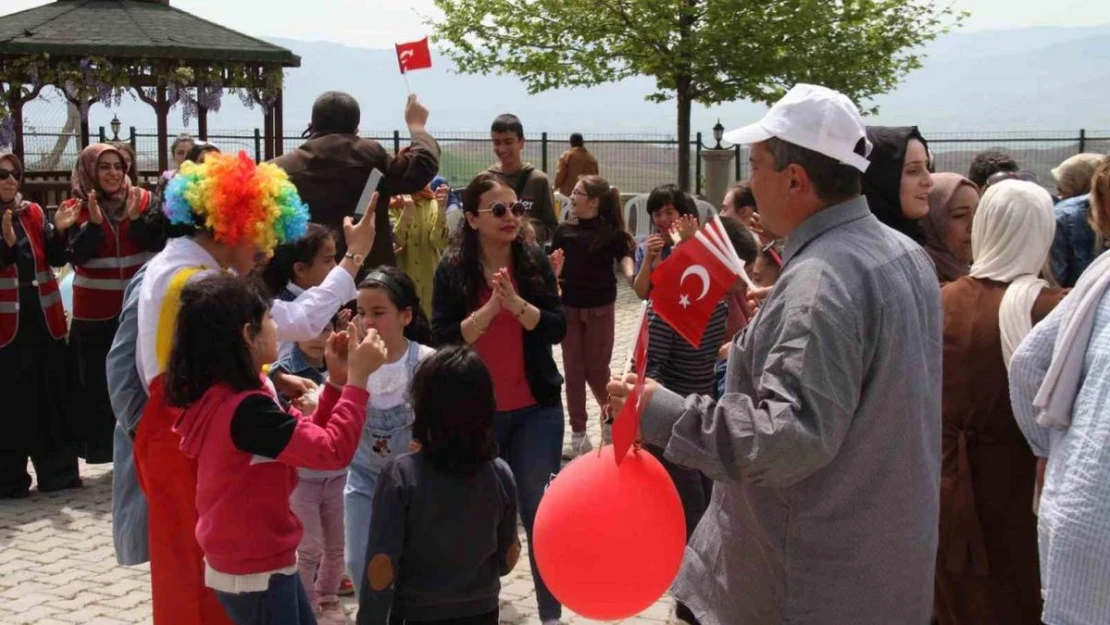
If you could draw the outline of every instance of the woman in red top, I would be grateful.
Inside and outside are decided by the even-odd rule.
[[[436,271],[433,290],[433,332],[436,343],[468,343],[474,347],[492,373],[497,409],[495,424],[500,457],[507,461],[517,480],[520,513],[530,541],[533,523],[546,484],[559,469],[564,430],[561,394],[563,379],[552,356],[552,345],[559,343],[566,333],[566,320],[558,293],[557,280],[541,248],[525,244],[522,227],[526,211],[511,188],[490,172],[478,175],[463,192],[464,224],[457,230]],[[561,606],[542,581],[533,559],[532,568],[542,623],[557,622],[561,615]]]
[[[72,198],[60,204],[56,219],[57,229],[68,237],[67,260],[74,268],[72,321],[70,339],[75,369],[73,411],[79,420],[80,438],[79,454],[90,464],[111,462],[115,421],[107,390],[105,359],[117,329],[125,289],[131,278],[161,245],[156,229],[147,224],[147,210],[152,196],[147,190],[132,186],[128,174],[128,160],[118,149],[106,144],[94,144],[82,150],[71,176]]]
[[[72,449],[68,413],[62,399],[66,394],[68,351],[66,347],[66,321],[58,286],[51,267],[64,264],[64,241],[57,235],[38,204],[23,200],[19,190],[23,175],[22,162],[12,154],[0,154],[0,340],[0,396],[4,400],[3,417],[4,436],[0,436],[0,499],[28,497],[31,478],[27,471],[28,457],[34,465],[40,493],[80,486],[76,453]]]

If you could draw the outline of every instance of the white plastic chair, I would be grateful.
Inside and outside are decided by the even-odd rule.
[[[652,231],[652,223],[651,218],[647,211],[647,206],[648,194],[641,194],[632,198],[626,203],[624,208],[626,224],[629,230],[633,235],[637,242],[641,242],[649,237]]]
[[[718,209],[711,203],[705,200],[699,199],[696,202],[697,209],[699,213],[699,217],[702,223],[704,223],[711,219],[718,214]]]
[[[554,198],[559,206],[559,211],[561,220],[564,221],[571,215],[571,199],[559,192],[554,192]]]

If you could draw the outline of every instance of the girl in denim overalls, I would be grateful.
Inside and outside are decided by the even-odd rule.
[[[389,352],[389,359],[369,380],[370,399],[367,408],[368,414],[357,452],[349,470],[345,492],[345,560],[352,579],[360,579],[364,572],[373,496],[381,470],[393,456],[408,453],[412,437],[411,429],[414,418],[408,395],[413,373],[419,361],[435,351],[425,345],[430,342],[430,327],[411,278],[396,267],[384,266],[371,271],[359,285],[358,308],[358,324],[363,331],[372,328],[378,331]]]

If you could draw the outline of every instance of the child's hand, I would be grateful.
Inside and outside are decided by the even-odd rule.
[[[329,337],[325,346],[325,360],[328,370],[328,377],[331,382],[342,387],[347,383],[348,374],[348,331],[342,332],[333,332]],[[353,324],[348,321],[347,328],[354,328]]]
[[[352,313],[351,309],[347,308],[342,308],[337,314],[337,323],[336,328],[345,328],[351,322],[352,318]]]
[[[291,401],[291,405],[303,414],[305,415],[309,415],[315,412],[317,406],[315,394],[309,394],[293,400]]]
[[[435,197],[440,215],[445,215],[447,210],[450,197],[450,187],[446,184],[442,184],[435,190]]]
[[[671,236],[673,244],[677,244],[680,242],[694,237],[697,231],[699,226],[697,218],[692,215],[684,215],[673,223],[671,229]]]
[[[297,376],[285,373],[279,373],[273,377],[273,382],[276,389],[281,393],[293,400],[299,399],[303,396],[317,389],[317,385],[311,380]]]
[[[407,194],[401,196],[403,207],[400,218],[401,221],[406,222],[410,221],[413,219],[415,211],[415,204],[412,196]]]
[[[658,234],[653,234],[647,240],[646,251],[644,261],[650,268],[654,269],[658,262],[665,244],[663,237]]]
[[[548,256],[549,262],[551,265],[556,278],[560,277],[564,266],[565,256],[562,249],[557,249]]]
[[[353,326],[348,328],[348,378],[347,383],[365,388],[370,375],[377,371],[388,357],[388,351],[382,339],[374,329],[368,330],[366,336],[361,342],[357,341]]]

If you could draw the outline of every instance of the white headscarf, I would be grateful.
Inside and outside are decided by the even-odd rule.
[[[999,319],[1003,358],[1008,371],[1013,353],[1032,327],[1032,308],[1041,291],[1048,284],[1037,276],[1049,256],[1056,228],[1053,202],[1048,192],[1035,183],[1018,180],[1008,180],[991,186],[983,196],[973,219],[972,232],[972,247],[974,262],[970,271],[970,277],[992,280],[1009,284],[1000,306]]]

